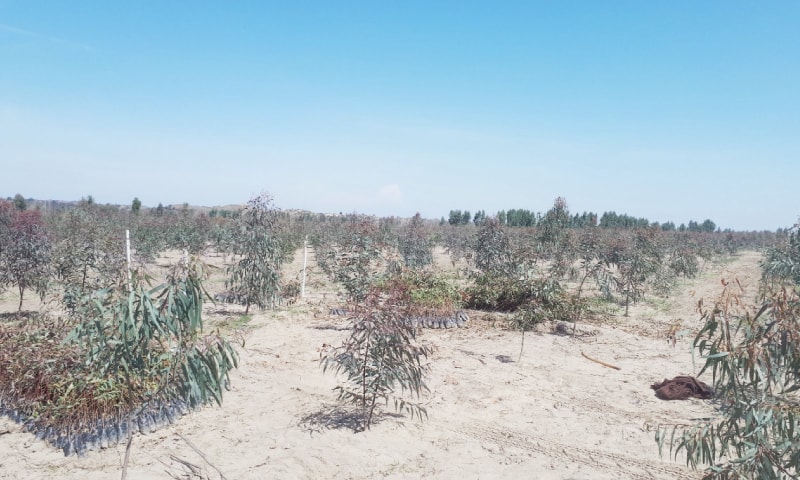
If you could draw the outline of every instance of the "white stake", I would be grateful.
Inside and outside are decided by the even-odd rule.
[[[301,289],[300,294],[301,298],[304,298],[305,287],[306,277],[307,253],[307,236],[304,240],[303,253],[303,264],[301,282]]]
[[[131,274],[131,260],[130,239],[129,230],[126,229],[126,244],[127,266],[127,273],[129,292],[131,288],[131,281],[132,277]]]

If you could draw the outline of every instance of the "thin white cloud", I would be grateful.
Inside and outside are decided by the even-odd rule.
[[[0,30],[27,36],[35,36],[37,35],[33,32],[15,27],[8,25],[0,24]]]
[[[403,199],[403,194],[399,186],[395,184],[383,186],[379,189],[379,199],[386,202],[395,203],[400,203]]]
[[[0,30],[20,36],[31,38],[49,43],[86,51],[94,51],[95,49],[88,45],[81,43],[63,39],[58,37],[43,34],[9,25],[0,23]]]

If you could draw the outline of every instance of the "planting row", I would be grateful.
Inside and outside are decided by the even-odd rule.
[[[176,422],[182,416],[190,413],[190,408],[183,400],[176,400],[168,403],[156,402],[143,406],[128,414],[115,417],[99,419],[84,424],[60,428],[44,424],[22,414],[10,404],[0,399],[0,415],[5,415],[13,421],[22,425],[25,430],[35,435],[37,439],[44,440],[56,448],[63,450],[65,456],[75,455],[82,456],[88,452],[112,447],[138,433],[149,434]]]

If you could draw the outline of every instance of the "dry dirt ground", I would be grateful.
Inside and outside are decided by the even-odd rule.
[[[339,344],[346,335],[346,319],[328,316],[328,308],[339,305],[334,289],[320,273],[309,274],[306,296],[293,305],[252,314],[239,369],[232,373],[232,386],[221,407],[208,407],[181,418],[178,423],[152,434],[134,436],[128,479],[210,478],[241,479],[364,479],[383,478],[494,479],[523,478],[556,479],[655,479],[698,478],[702,475],[685,468],[682,461],[659,456],[653,429],[664,423],[685,423],[714,414],[709,402],[695,400],[666,402],[655,397],[650,384],[679,375],[696,375],[701,365],[693,363],[690,347],[692,335],[678,338],[675,346],[666,339],[676,325],[694,331],[700,326],[695,306],[699,298],[712,299],[720,292],[720,278],[737,278],[754,294],[757,285],[759,253],[745,252],[724,263],[705,265],[699,278],[682,282],[669,299],[652,298],[632,308],[628,319],[618,313],[602,324],[579,325],[586,335],[571,337],[542,332],[526,335],[524,351],[519,361],[520,334],[503,328],[503,320],[474,313],[467,328],[451,330],[423,330],[421,338],[435,347],[428,393],[422,399],[430,417],[424,422],[395,414],[389,408],[372,430],[356,434],[349,428],[352,418],[332,393],[336,378],[321,371],[318,351],[323,344]],[[82,457],[64,457],[62,452],[22,431],[21,427],[4,417],[0,419],[0,479],[64,478],[69,479],[119,479],[124,451],[124,444]],[[231,305],[206,305],[209,324],[233,323],[240,319],[244,308]],[[15,310],[17,298],[8,291],[0,299],[0,312]],[[286,270],[287,277],[297,276],[302,264],[300,253]],[[223,290],[220,270],[208,285],[212,293]],[[620,367],[616,371],[585,359],[581,353]],[[209,256],[210,264],[222,265],[224,258]],[[37,301],[26,301],[26,309],[37,309]],[[442,267],[451,265],[439,256]]]

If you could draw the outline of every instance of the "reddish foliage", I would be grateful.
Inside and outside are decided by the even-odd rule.
[[[42,239],[47,237],[47,232],[45,223],[39,211],[29,211],[17,211],[13,218],[11,226],[11,231],[12,235],[21,237],[36,238]]]
[[[24,293],[27,289],[32,289],[43,298],[46,292],[49,274],[50,254],[50,244],[46,226],[39,211],[19,211],[9,202],[0,202],[0,286],[17,285],[20,299],[17,313],[21,313]]]

